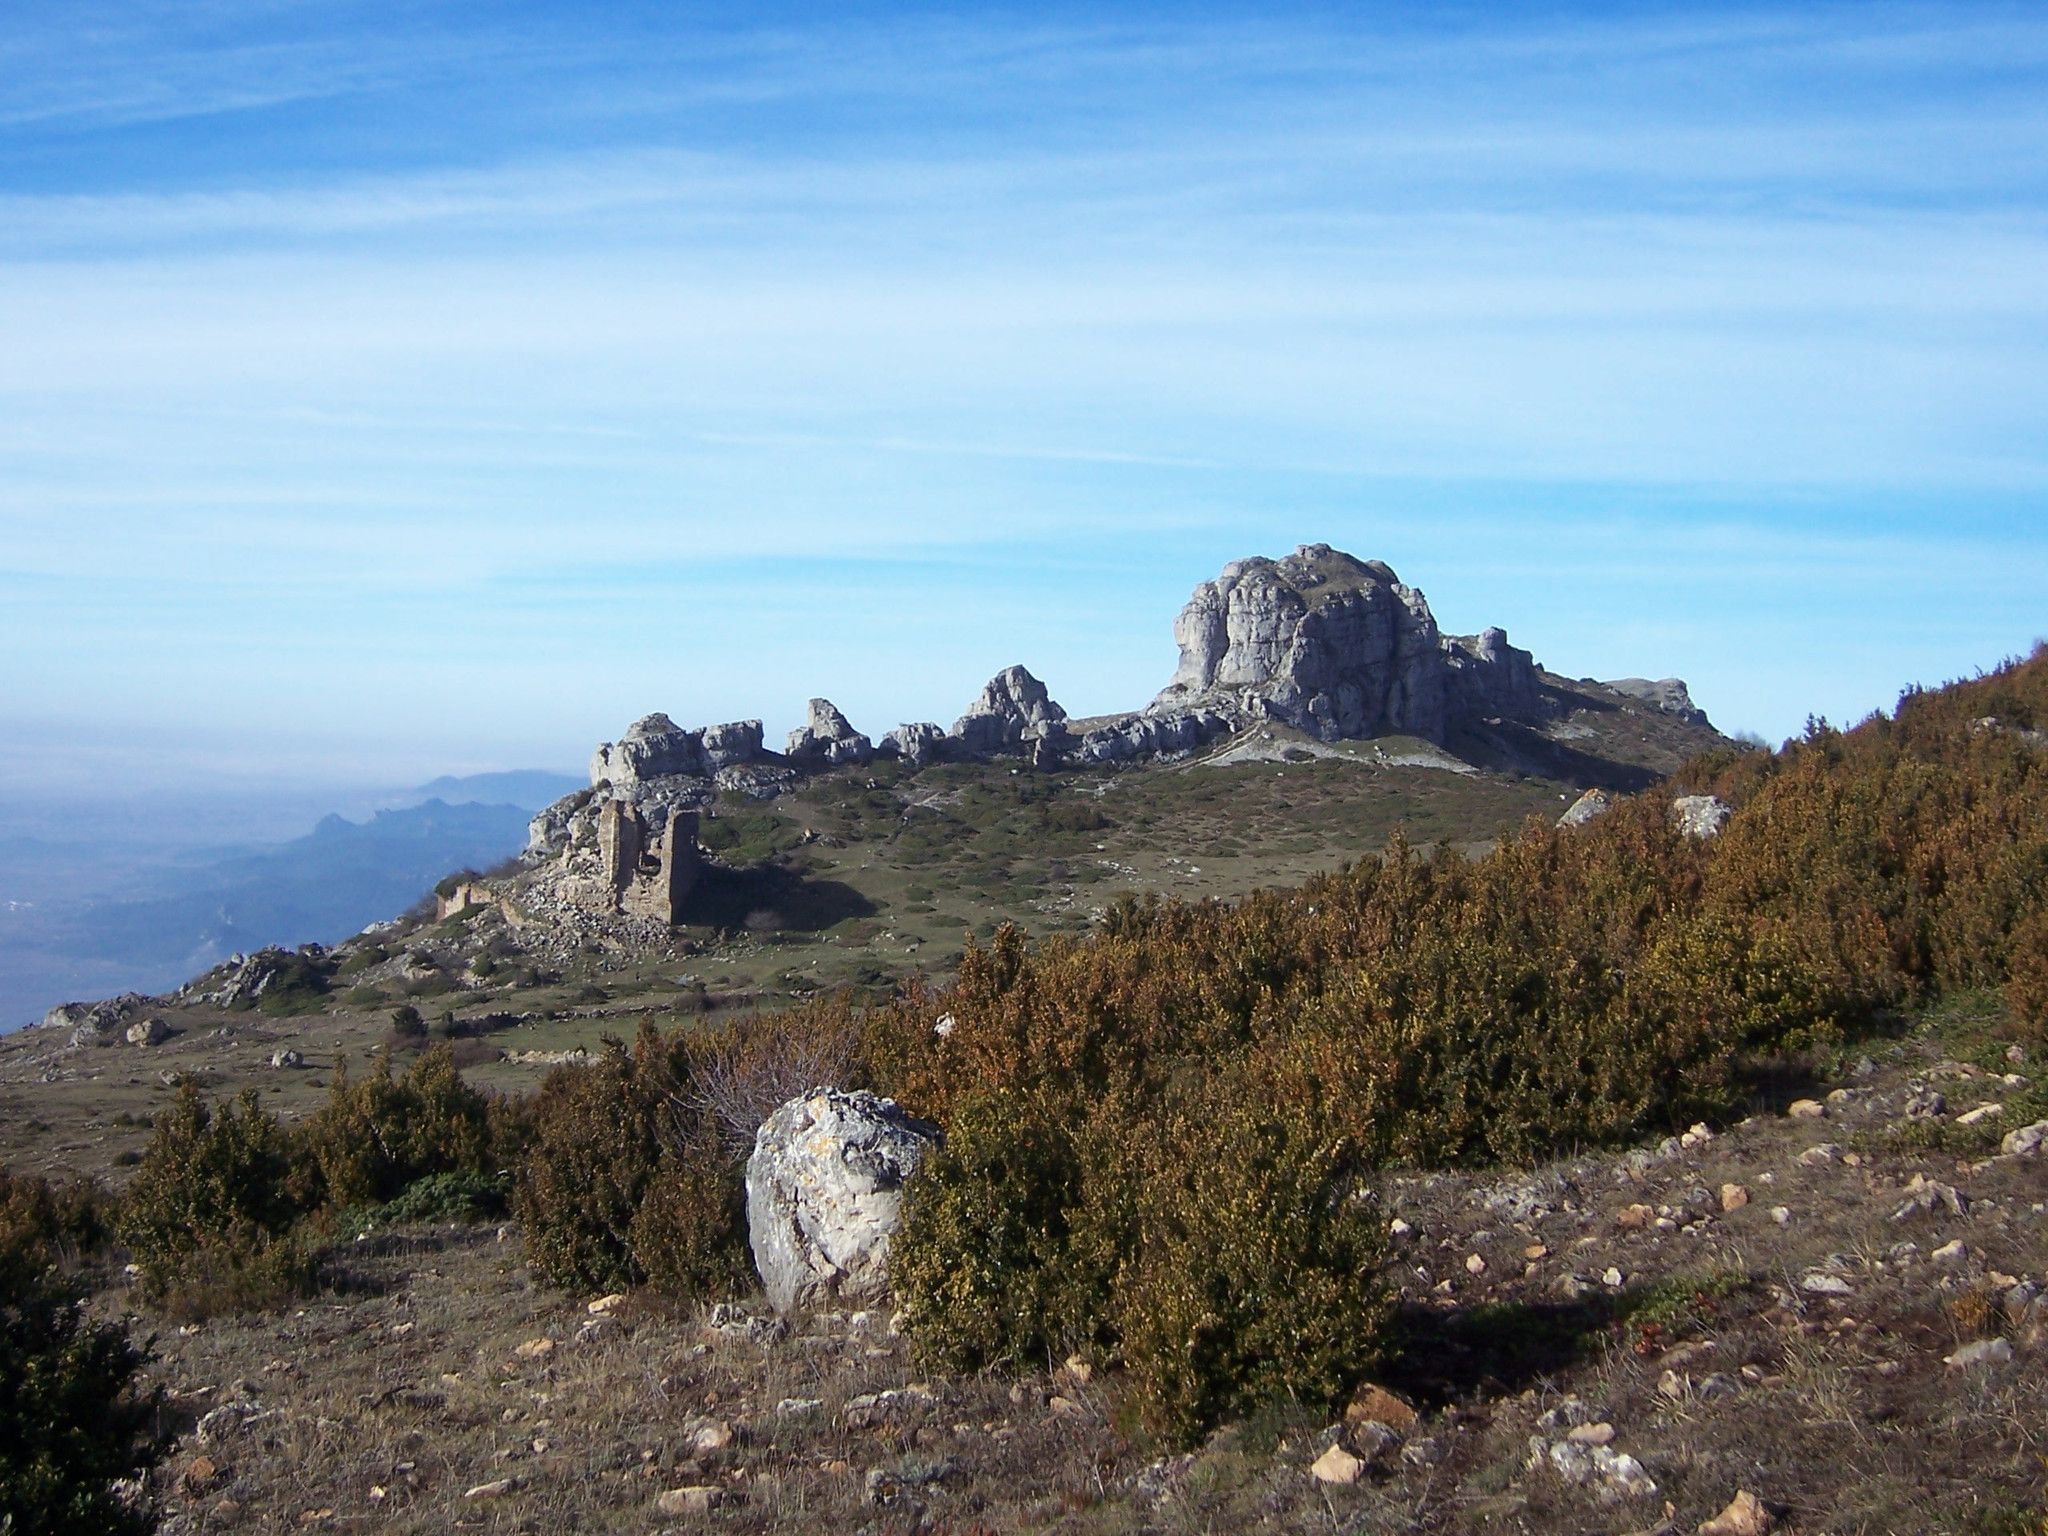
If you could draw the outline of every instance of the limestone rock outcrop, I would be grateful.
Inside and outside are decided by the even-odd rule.
[[[675,777],[710,778],[723,768],[754,762],[763,757],[763,725],[756,719],[687,730],[677,726],[667,714],[656,712],[633,723],[616,743],[601,743],[594,753],[589,767],[592,785],[608,784],[621,793],[648,781]]]
[[[766,1293],[778,1312],[837,1299],[876,1299],[887,1293],[888,1246],[901,1221],[903,1186],[938,1137],[937,1128],[907,1115],[891,1100],[868,1093],[819,1088],[781,1105],[758,1130],[746,1177],[749,1240]]]
[[[1199,585],[1173,627],[1182,657],[1176,674],[1146,713],[1156,716],[1207,706],[1243,724],[1276,720],[1326,741],[1402,732],[1441,743],[1455,716],[1531,715],[1544,707],[1532,656],[1509,645],[1505,631],[1492,628],[1472,638],[1442,636],[1422,592],[1402,584],[1391,568],[1314,543],[1279,561],[1259,557],[1230,563],[1216,580]]]
[[[1605,682],[1603,686],[1617,693],[1653,704],[1660,712],[1676,716],[1690,723],[1706,725],[1709,717],[1692,702],[1686,682],[1678,677],[1653,680],[1638,678],[1624,678]]]
[[[896,756],[909,763],[918,764],[939,759],[943,754],[947,739],[945,731],[934,722],[906,722],[883,736],[879,749],[882,753]]]
[[[1067,717],[1065,709],[1051,699],[1045,685],[1020,664],[1003,669],[987,683],[965,713],[955,722],[951,734],[963,755],[974,757],[997,755],[1016,750],[1060,732]]]
[[[869,738],[855,730],[845,717],[828,699],[814,698],[808,702],[807,724],[789,733],[786,756],[795,761],[834,764],[869,761],[876,754]]]

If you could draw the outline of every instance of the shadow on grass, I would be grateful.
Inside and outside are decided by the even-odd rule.
[[[1441,1309],[1415,1303],[1402,1306],[1395,1315],[1395,1348],[1374,1378],[1417,1402],[1437,1406],[1482,1389],[1492,1395],[1518,1391],[1570,1369],[1596,1348],[1625,1310],[1618,1297],[1597,1296],[1570,1303],[1492,1303],[1466,1308]]]
[[[727,929],[750,929],[757,932],[789,930],[816,932],[849,918],[873,916],[879,909],[855,888],[838,881],[812,880],[779,864],[767,863],[743,871],[707,865],[678,918],[681,923]]]

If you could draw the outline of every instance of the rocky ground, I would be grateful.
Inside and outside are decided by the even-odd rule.
[[[1380,1188],[1401,1304],[1399,1338],[1347,1421],[1280,1403],[1179,1456],[1149,1443],[1121,1408],[1114,1371],[943,1380],[921,1374],[885,1310],[772,1319],[763,1304],[704,1309],[549,1292],[528,1276],[516,1227],[370,1232],[338,1251],[330,1293],[291,1316],[155,1322],[157,1361],[182,1437],[158,1481],[171,1532],[292,1530],[1064,1532],[1359,1531],[1690,1532],[1730,1511],[1714,1532],[2038,1532],[2043,1515],[2048,1396],[2041,1286],[2048,1273],[2048,1159],[2019,1150],[2048,1108],[2037,1064],[1998,1038],[1996,1006],[1963,1002],[1760,1087],[1750,1117],[1646,1147],[1511,1174],[1390,1176]]]

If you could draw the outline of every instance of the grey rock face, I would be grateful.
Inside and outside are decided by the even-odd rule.
[[[763,725],[759,719],[709,726],[703,730],[701,740],[706,763],[712,771],[752,763],[763,757]]]
[[[1045,685],[1021,666],[1010,666],[991,679],[950,732],[966,756],[989,756],[1026,749],[1026,744],[1056,732],[1066,719],[1066,711],[1050,698]]]
[[[609,783],[618,788],[651,778],[679,775],[706,777],[711,771],[704,755],[702,733],[682,730],[664,713],[654,713],[634,722],[616,743],[602,743],[593,755],[590,769],[592,785]]]
[[[855,730],[840,711],[828,699],[814,698],[809,701],[807,725],[789,733],[786,756],[796,761],[836,763],[869,761],[875,754],[869,738]]]
[[[590,768],[592,785],[609,784],[621,792],[645,781],[681,777],[708,779],[721,768],[754,762],[766,756],[762,744],[763,729],[760,720],[737,721],[689,731],[679,727],[664,713],[654,713],[634,722],[616,743],[601,743],[593,755]]]
[[[1160,714],[1207,704],[1246,720],[1278,720],[1326,740],[1402,731],[1440,741],[1445,729],[1445,672],[1437,628],[1421,592],[1404,586],[1383,562],[1360,562],[1325,545],[1306,545],[1279,562],[1261,557],[1230,563],[1217,580],[1199,585],[1173,627],[1182,653],[1178,671],[1147,713]]]
[[[1606,682],[1602,685],[1622,695],[1651,703],[1661,712],[1674,715],[1691,723],[1705,725],[1709,723],[1707,715],[1693,704],[1685,681],[1678,678],[1666,678],[1654,681],[1640,678],[1626,678]]]
[[[1490,627],[1475,637],[1445,637],[1442,645],[1451,713],[1480,717],[1532,718],[1544,714],[1546,707],[1532,653],[1510,646],[1505,629]]]
[[[1733,808],[1711,795],[1680,797],[1674,800],[1672,810],[1674,825],[1685,836],[1704,840],[1718,835],[1732,813]]]
[[[1191,751],[1236,729],[1232,716],[1217,708],[1204,707],[1142,713],[1090,730],[1069,742],[1067,758],[1077,764],[1124,761],[1147,755],[1174,755]]]
[[[908,763],[919,764],[936,759],[943,754],[946,732],[933,722],[911,722],[902,724],[881,739],[880,751],[898,756]]]
[[[1604,790],[1594,788],[1588,790],[1577,799],[1560,818],[1558,825],[1564,827],[1576,827],[1586,824],[1609,811],[1613,804],[1612,797]]]
[[[887,1292],[888,1243],[900,1224],[903,1185],[938,1138],[937,1128],[908,1116],[893,1101],[868,1093],[820,1088],[784,1104],[759,1128],[746,1175],[750,1243],[767,1295],[779,1312],[836,1298],[876,1299]]]

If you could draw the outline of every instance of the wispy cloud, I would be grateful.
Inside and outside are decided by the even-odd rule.
[[[1501,621],[1586,670],[1688,670],[1743,723],[1775,729],[2025,642],[2048,561],[2048,24],[2026,9],[1761,9],[1716,15],[1190,18],[1175,15],[603,21],[541,8],[484,28],[459,9],[287,5],[28,9],[0,58],[0,652],[33,659],[0,685],[0,714],[91,709],[232,722],[247,700],[313,677],[325,712],[381,732],[459,730],[544,759],[646,707],[756,714],[824,687],[866,717],[950,713],[994,665],[1029,660],[1088,709],[1137,702],[1157,683],[1171,608],[1221,558],[1319,536],[1392,557],[1468,626]]]

